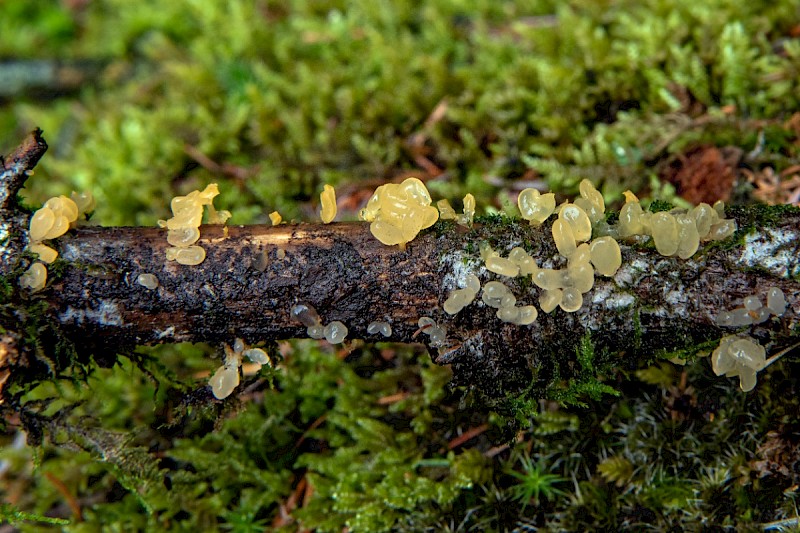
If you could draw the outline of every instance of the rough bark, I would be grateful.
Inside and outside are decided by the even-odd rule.
[[[436,363],[453,365],[456,380],[496,397],[534,386],[542,389],[556,374],[566,378],[574,365],[576,345],[589,334],[599,359],[629,366],[663,353],[689,351],[737,330],[715,326],[714,318],[720,310],[739,307],[744,295],[764,295],[769,286],[781,287],[790,305],[785,315],[758,326],[751,333],[775,350],[797,341],[800,295],[800,210],[789,207],[730,209],[741,230],[727,242],[707,244],[690,260],[662,257],[648,244],[632,242],[622,246],[623,266],[612,279],[597,277],[579,312],[542,314],[534,324],[522,327],[498,321],[493,310],[476,301],[456,316],[445,315],[441,307],[449,292],[471,271],[483,282],[500,278],[512,288],[520,304],[538,304],[538,290],[527,278],[501,278],[482,269],[477,243],[485,240],[501,251],[523,245],[542,267],[562,267],[550,235],[550,223],[539,228],[498,218],[468,228],[441,222],[402,249],[384,246],[371,236],[367,223],[295,224],[276,226],[202,226],[200,244],[208,253],[200,266],[184,266],[165,260],[165,229],[82,227],[54,241],[60,255],[45,291],[32,295],[14,289],[10,303],[27,310],[33,302],[45,302],[44,316],[85,356],[92,353],[98,361],[113,362],[116,354],[138,345],[185,341],[228,342],[239,336],[249,342],[305,337],[305,328],[290,317],[291,305],[302,302],[316,307],[324,324],[337,319],[349,327],[348,339],[385,340],[366,331],[372,320],[388,320],[392,326],[391,342],[427,342],[416,323],[420,316],[429,316],[447,328],[447,343],[429,349]],[[3,188],[12,183],[38,160],[42,144],[34,137],[19,149],[31,156],[11,156],[6,160]],[[10,279],[31,261],[21,253],[25,237],[6,240],[0,247],[3,258],[2,274]],[[4,330],[14,332],[6,350],[25,351],[19,341],[31,313],[2,313]],[[160,286],[152,291],[136,283],[142,273],[156,274]],[[6,368],[30,363],[30,357],[5,357]],[[20,218],[13,209],[4,209],[5,224],[19,224]],[[24,236],[24,226],[8,230]]]

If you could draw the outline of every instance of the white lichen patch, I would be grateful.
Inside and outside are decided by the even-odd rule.
[[[73,323],[79,325],[85,321],[89,321],[104,326],[120,326],[124,324],[123,320],[118,307],[116,303],[106,300],[102,300],[96,309],[89,308],[85,309],[76,309],[70,306],[61,314],[59,318],[62,323]]]
[[[467,279],[470,274],[480,277],[480,274],[486,272],[483,262],[468,255],[463,252],[457,251],[445,255],[441,257],[440,261],[448,271],[443,278],[442,290],[447,291],[462,288],[467,286]]]
[[[800,275],[800,261],[797,256],[796,232],[775,228],[766,228],[761,231],[748,234],[745,238],[745,242],[740,260],[743,265],[749,267],[759,267],[777,276],[784,278]]]
[[[628,308],[633,306],[635,302],[635,298],[630,294],[626,293],[614,292],[612,285],[608,284],[603,284],[595,287],[592,296],[592,304],[599,305],[603,305],[606,309],[613,310],[618,310]]]

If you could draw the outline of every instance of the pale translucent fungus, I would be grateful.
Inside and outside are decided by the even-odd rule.
[[[183,228],[170,229],[168,230],[167,239],[168,243],[176,247],[187,247],[198,241],[200,237],[200,230],[196,227],[181,227]]]
[[[49,264],[53,262],[58,256],[58,252],[54,249],[46,245],[39,243],[35,243],[28,246],[28,250],[39,255],[39,260],[43,262]]]
[[[652,236],[657,250],[661,255],[668,256],[672,256],[677,252],[679,243],[678,236],[678,225],[676,219],[672,214],[665,212],[659,212],[652,215]]]
[[[276,257],[280,260],[281,260],[285,259],[286,255],[286,253],[285,249],[279,247],[276,253]]]
[[[325,337],[325,329],[323,325],[319,324],[307,327],[307,333],[310,338],[318,340]]]
[[[766,366],[767,362],[765,349],[749,336],[732,336],[723,337],[718,348],[714,350],[711,357],[712,369],[716,375],[724,374],[729,377],[739,376],[740,380],[740,388],[745,392],[754,389],[756,382],[756,374]]]
[[[579,186],[579,190],[581,197],[594,205],[601,215],[603,215],[605,211],[605,205],[603,196],[588,179],[583,179]]]
[[[520,313],[519,308],[512,306],[508,307],[502,307],[497,310],[496,314],[497,318],[504,322],[515,323],[518,321]]]
[[[188,247],[171,247],[166,249],[167,260],[173,260],[180,264],[188,266],[194,266],[203,262],[206,256],[205,250],[202,247],[193,245]]]
[[[229,396],[239,384],[239,375],[238,366],[230,366],[226,364],[218,368],[214,375],[210,379],[209,384],[212,388],[212,392],[217,399],[223,399]]]
[[[443,327],[435,326],[430,328],[425,331],[429,336],[430,341],[431,345],[436,346],[442,345],[446,340],[446,329]]]
[[[373,321],[368,325],[367,329],[367,333],[371,335],[381,334],[385,337],[390,337],[392,332],[390,324],[386,322],[382,321]]]
[[[519,266],[510,260],[508,259],[496,256],[491,256],[486,259],[486,269],[498,274],[509,277],[516,277],[519,273]]]
[[[552,230],[552,234],[558,251],[563,257],[568,258],[576,251],[577,245],[572,229],[569,223],[559,218],[559,219],[553,222]]]
[[[324,327],[324,334],[327,341],[332,344],[338,344],[344,341],[347,335],[348,331],[347,327],[341,321],[333,321]]]
[[[44,288],[47,280],[47,269],[41,262],[35,262],[19,277],[19,285],[24,288],[30,289],[32,292],[36,292]]]
[[[569,267],[576,266],[583,263],[589,264],[591,260],[591,249],[589,243],[582,243],[581,245],[577,246],[576,250],[569,258],[568,263]]]
[[[758,297],[754,295],[744,297],[743,303],[744,307],[749,311],[755,311],[761,308],[762,305]]]
[[[605,236],[593,240],[590,245],[590,254],[591,262],[600,275],[609,277],[614,276],[622,264],[621,251],[617,241],[611,237]]]
[[[592,228],[591,222],[586,212],[577,205],[568,203],[562,207],[559,212],[558,218],[567,222],[570,226],[574,237],[576,241],[581,242],[591,240]]]
[[[337,208],[335,192],[334,188],[328,184],[323,185],[323,191],[320,196],[321,208],[320,216],[323,223],[327,224],[333,221],[337,212]]]
[[[704,239],[708,234],[712,225],[718,222],[719,218],[718,214],[711,206],[706,203],[702,203],[693,208],[688,214],[694,219],[699,238]]]
[[[465,288],[471,291],[477,295],[481,287],[479,278],[474,274],[468,274],[465,279]]]
[[[268,215],[271,222],[272,226],[276,226],[282,223],[282,216],[276,211],[274,211]]]
[[[539,287],[547,291],[563,288],[564,284],[563,275],[562,271],[553,269],[539,269],[533,277],[534,283]]]
[[[467,226],[471,226],[473,222],[475,214],[476,208],[476,200],[472,194],[468,193],[463,199],[463,215],[458,216],[456,220],[458,224]]]
[[[251,348],[243,351],[243,355],[249,359],[254,363],[262,365],[271,365],[271,361],[268,356],[266,352],[262,349],[258,348]]]
[[[268,265],[269,261],[269,256],[266,251],[262,250],[256,256],[252,264],[255,269],[261,272],[265,271]]]
[[[529,325],[533,323],[538,317],[538,312],[536,308],[532,305],[528,305],[519,307],[519,314],[517,319],[516,324],[521,325]]]
[[[548,313],[552,312],[561,303],[563,296],[563,291],[560,289],[556,289],[552,290],[543,290],[539,299],[539,305],[543,312]]]
[[[639,234],[643,234],[644,230],[643,219],[643,210],[638,201],[629,201],[621,208],[619,216],[619,235],[624,238]]]
[[[427,328],[431,326],[436,326],[436,321],[434,320],[430,317],[423,316],[418,319],[418,327],[421,328]]]
[[[95,199],[92,193],[87,191],[88,192],[78,193],[74,191],[69,196],[76,205],[79,213],[82,214],[90,213],[94,211],[96,204]]]
[[[481,242],[479,245],[479,254],[481,258],[484,262],[490,257],[495,256],[499,256],[499,253],[492,249],[490,244],[486,242]]]
[[[56,215],[52,210],[46,207],[43,207],[36,211],[31,218],[29,225],[29,234],[31,241],[36,242],[42,241],[49,232],[55,223]]]
[[[767,307],[770,311],[772,313],[777,316],[781,316],[785,313],[787,306],[783,291],[777,287],[771,287],[767,293]]]
[[[443,220],[454,220],[457,218],[457,214],[447,199],[444,199],[437,201],[437,208],[439,211],[439,218]]]
[[[144,287],[149,290],[153,290],[157,288],[159,284],[158,278],[154,275],[149,273],[142,273],[137,276],[136,283]]]
[[[534,225],[541,225],[555,210],[555,196],[553,193],[541,194],[538,190],[531,188],[526,188],[518,195],[518,205],[522,218],[529,221]]]
[[[566,312],[575,312],[581,308],[583,301],[582,292],[573,287],[568,287],[563,290],[562,298],[559,306]]]
[[[720,221],[712,226],[706,238],[709,240],[723,240],[732,235],[736,230],[736,222],[732,219],[719,220]]]
[[[569,265],[566,271],[562,271],[562,283],[564,288],[569,287],[577,289],[580,293],[586,293],[593,287],[594,279],[594,270],[589,262]]]
[[[689,215],[677,215],[676,219],[678,226],[678,235],[679,243],[676,255],[682,259],[688,259],[699,249],[699,233],[694,219]]]
[[[236,354],[240,354],[244,351],[245,347],[245,344],[242,338],[236,338],[234,341],[232,348],[233,350]]]
[[[713,204],[713,208],[716,212],[717,213],[720,220],[724,219],[725,217],[725,205],[723,201],[719,200]]]
[[[300,322],[307,327],[315,326],[321,323],[321,319],[315,309],[311,305],[304,303],[298,303],[291,307],[290,313],[292,318]]]
[[[516,298],[507,286],[500,282],[494,281],[490,281],[483,286],[482,299],[486,305],[494,308],[509,307],[515,305],[516,301]]]
[[[463,289],[456,289],[451,292],[443,304],[443,310],[447,313],[453,315],[459,312],[474,299],[474,294],[470,291],[466,291]]]

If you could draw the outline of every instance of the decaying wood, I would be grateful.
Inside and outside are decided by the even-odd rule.
[[[453,365],[456,379],[498,397],[533,385],[543,387],[553,376],[556,361],[562,377],[573,366],[577,342],[589,334],[597,352],[629,367],[661,353],[692,348],[737,330],[715,326],[714,318],[719,311],[740,306],[744,295],[765,295],[768,286],[781,287],[790,305],[786,314],[760,325],[751,332],[775,350],[797,341],[800,303],[800,209],[758,207],[730,210],[743,230],[734,242],[706,245],[689,261],[661,256],[650,246],[632,242],[622,247],[623,266],[613,279],[597,277],[579,312],[542,314],[534,324],[522,327],[498,321],[493,310],[477,302],[453,317],[442,312],[442,303],[468,272],[477,273],[483,282],[502,278],[513,289],[519,304],[538,304],[538,289],[527,280],[503,278],[482,269],[477,243],[485,240],[501,251],[522,244],[542,267],[562,267],[550,235],[550,223],[540,228],[500,219],[466,228],[442,221],[409,244],[405,250],[384,246],[371,236],[367,223],[295,224],[276,226],[202,226],[200,244],[208,253],[202,265],[190,267],[166,261],[165,229],[82,227],[55,241],[61,263],[52,266],[47,288],[34,296],[16,289],[13,304],[21,308],[39,300],[46,303],[45,317],[86,356],[111,363],[117,353],[138,345],[183,341],[221,343],[240,337],[249,343],[307,336],[304,328],[290,317],[291,305],[302,302],[316,307],[324,324],[337,319],[349,327],[348,339],[385,340],[366,331],[373,319],[391,322],[393,342],[428,342],[416,324],[420,316],[429,316],[447,328],[447,344],[428,348],[437,363]],[[31,260],[21,254],[25,239],[15,238],[0,245],[0,253],[12,259],[3,262],[2,275],[18,272]],[[7,158],[4,187],[39,158]],[[26,312],[20,312],[1,326],[11,333],[24,331]],[[160,285],[153,291],[136,283],[142,273],[155,274]],[[16,372],[29,358],[5,359],[5,366]],[[9,174],[9,161],[28,161]],[[35,142],[26,145],[35,153],[41,146]],[[15,351],[26,348],[9,341]]]

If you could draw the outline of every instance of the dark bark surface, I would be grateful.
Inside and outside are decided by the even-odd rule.
[[[800,209],[754,207],[729,210],[741,230],[727,242],[706,244],[689,260],[659,256],[650,244],[633,242],[622,246],[623,266],[612,279],[597,277],[579,312],[542,314],[530,327],[502,323],[491,309],[478,300],[453,317],[442,312],[442,303],[468,272],[477,274],[483,283],[497,279],[510,285],[520,304],[538,304],[539,289],[527,278],[506,279],[483,269],[477,245],[484,240],[504,254],[514,246],[524,246],[541,267],[563,267],[551,238],[550,222],[539,228],[502,219],[486,220],[469,229],[442,221],[402,249],[385,246],[373,238],[366,223],[298,224],[275,226],[202,226],[199,244],[207,250],[206,261],[195,267],[165,261],[166,229],[81,227],[54,241],[60,260],[51,267],[47,288],[33,295],[15,291],[14,304],[23,307],[38,300],[46,303],[45,315],[82,353],[111,364],[117,353],[144,344],[187,341],[228,342],[238,336],[250,342],[306,337],[305,328],[291,318],[289,309],[298,302],[315,306],[325,324],[338,319],[349,327],[348,339],[386,340],[366,332],[372,320],[390,321],[393,342],[425,342],[429,338],[417,328],[417,319],[428,315],[447,328],[447,342],[429,349],[436,362],[453,365],[457,381],[498,396],[526,388],[533,382],[543,387],[557,372],[564,378],[575,365],[575,348],[589,334],[599,359],[630,367],[662,353],[685,350],[690,353],[737,329],[716,327],[713,319],[719,311],[741,306],[743,297],[754,293],[764,298],[768,287],[780,286],[790,304],[786,314],[756,327],[751,333],[775,350],[797,341],[800,294]],[[3,244],[3,276],[28,264],[17,238]],[[3,314],[5,330],[24,331],[27,313]],[[157,276],[160,285],[152,291],[137,283],[137,276],[147,273]]]

